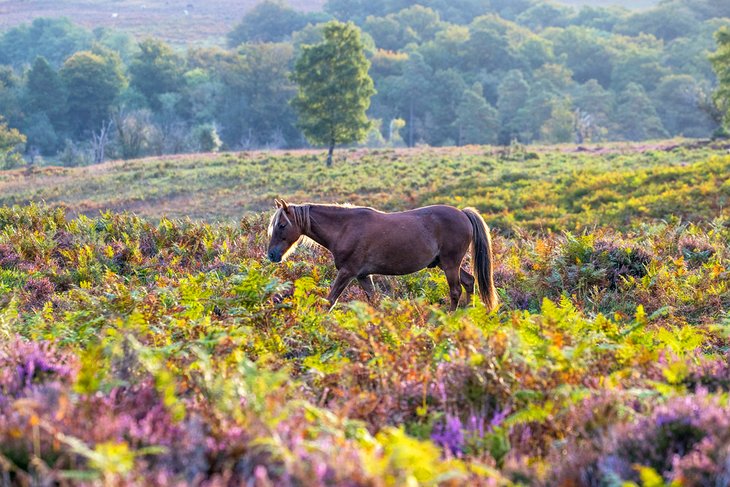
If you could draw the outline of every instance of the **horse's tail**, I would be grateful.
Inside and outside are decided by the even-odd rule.
[[[479,288],[479,295],[489,311],[493,311],[496,308],[498,301],[496,290],[493,279],[493,259],[491,239],[489,228],[477,210],[473,208],[466,208],[463,211],[469,219],[472,225],[473,231],[472,254],[472,264]]]

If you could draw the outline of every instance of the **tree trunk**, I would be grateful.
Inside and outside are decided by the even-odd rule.
[[[329,147],[327,160],[326,164],[328,168],[332,166],[333,158],[333,154],[335,143],[331,142]]]

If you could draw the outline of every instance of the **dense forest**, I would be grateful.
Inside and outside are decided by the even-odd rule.
[[[249,11],[227,37],[227,46],[193,47],[170,45],[156,38],[135,39],[122,32],[107,29],[85,30],[67,19],[42,18],[0,34],[0,127],[5,139],[22,146],[27,161],[39,162],[43,157],[71,166],[115,157],[128,159],[145,155],[226,149],[302,147],[306,145],[290,102],[298,90],[291,74],[302,47],[321,41],[323,23],[333,19],[353,22],[361,29],[376,91],[368,114],[375,126],[364,143],[370,146],[547,143],[654,139],[674,136],[707,137],[718,133],[722,112],[711,97],[718,84],[709,56],[716,48],[714,33],[730,23],[730,3],[707,0],[664,0],[651,9],[633,11],[618,7],[576,7],[535,0],[369,0],[328,0],[321,12],[300,12],[279,1],[266,0]],[[3,158],[4,166],[20,163],[19,158]]]

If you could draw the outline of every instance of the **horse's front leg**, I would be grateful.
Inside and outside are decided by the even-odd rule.
[[[339,269],[338,273],[331,287],[331,289],[327,299],[330,304],[330,310],[333,308],[341,294],[350,282],[355,277],[355,273],[345,268]]]

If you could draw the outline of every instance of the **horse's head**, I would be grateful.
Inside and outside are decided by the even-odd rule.
[[[301,226],[300,218],[296,218],[294,207],[288,205],[285,201],[276,199],[275,201],[277,209],[270,221],[268,232],[270,239],[267,254],[269,260],[276,263],[280,262],[294,249],[295,245],[300,239],[303,233]]]

